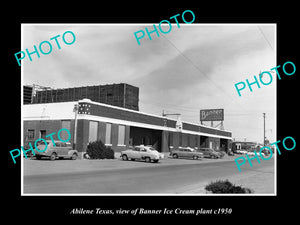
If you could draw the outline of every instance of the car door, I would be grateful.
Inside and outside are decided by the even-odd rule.
[[[190,149],[186,149],[186,157],[190,158],[193,157],[194,154],[192,150]]]
[[[183,157],[187,157],[188,155],[187,149],[181,149],[180,152],[180,156]]]
[[[146,157],[150,157],[151,158],[150,154],[148,153],[146,149],[142,147],[141,149],[140,147],[140,158],[143,159]]]
[[[183,157],[184,155],[183,149],[178,149],[176,153],[178,156],[179,157]]]
[[[134,149],[132,149],[132,152],[131,150],[128,156],[130,158],[135,159],[139,158],[140,150],[140,148],[138,147],[134,147]]]
[[[57,142],[56,140],[55,144],[55,148],[53,145],[53,152],[59,157],[61,157],[61,142]]]
[[[68,144],[64,142],[61,142],[61,147],[60,152],[61,150],[61,156],[66,157],[70,156],[68,154],[68,153],[70,149],[70,147],[66,145]]]
[[[56,142],[55,145],[56,145],[55,149],[55,153],[56,153],[58,157],[64,157],[66,153],[64,152],[65,150],[65,146],[64,144],[66,143],[60,142]]]
[[[203,151],[203,156],[205,157],[209,156],[209,154],[208,149],[201,149],[202,153]]]

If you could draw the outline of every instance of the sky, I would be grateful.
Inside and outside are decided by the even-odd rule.
[[[23,84],[28,85],[36,84],[54,88],[63,88],[116,83],[126,83],[139,87],[139,105],[140,111],[161,116],[163,111],[167,113],[180,113],[183,121],[199,124],[199,110],[224,108],[224,129],[232,132],[232,136],[235,140],[263,142],[263,113],[266,113],[266,136],[271,142],[276,140],[276,75],[273,75],[273,81],[270,85],[258,87],[253,85],[253,92],[249,91],[248,87],[241,92],[241,98],[237,92],[234,85],[239,82],[254,81],[254,76],[258,76],[260,72],[267,71],[276,66],[276,26],[272,24],[180,24],[180,29],[174,23],[170,32],[165,34],[159,33],[159,38],[155,33],[151,33],[152,41],[145,35],[139,46],[133,33],[146,28],[153,30],[153,24],[22,24],[22,51],[28,48],[29,52],[34,50],[33,45],[39,46],[42,41],[49,41],[52,45],[52,52],[47,55],[40,54],[40,59],[33,53],[31,62],[27,56],[22,62],[22,78]],[[72,45],[65,45],[61,38],[65,31],[71,31],[75,34],[76,40]],[[62,49],[57,48],[55,41],[49,39],[60,34],[58,40]],[[270,78],[266,76],[262,78],[266,84]],[[43,45],[43,51],[48,52],[47,45]],[[71,36],[66,35],[66,40],[71,42]],[[168,27],[161,27],[166,31]],[[214,121],[215,126],[219,123]]]

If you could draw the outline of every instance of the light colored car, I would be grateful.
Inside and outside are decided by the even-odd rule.
[[[247,154],[249,152],[245,150],[236,150],[236,153],[241,154]]]
[[[64,142],[56,140],[54,140],[55,146],[54,146],[52,141],[47,141],[47,147],[46,151],[42,152],[35,151],[35,153],[36,159],[40,159],[43,157],[48,157],[51,159],[49,160],[54,160],[57,158],[68,158],[74,160],[76,160],[78,156],[78,151],[73,149],[70,142]],[[45,149],[45,147],[46,147],[44,142],[40,142],[37,147],[41,150]]]
[[[136,146],[131,149],[126,149],[128,150],[121,151],[121,155],[120,157],[124,160],[130,160],[128,159],[135,160],[144,160],[147,162],[152,162],[150,161],[156,162],[160,161],[159,160],[164,158],[164,156],[163,154],[158,152],[157,150],[150,146],[149,146],[139,145],[141,146]]]
[[[222,158],[224,155],[221,153],[210,148],[200,148],[198,151],[203,153],[204,157],[211,158]]]
[[[251,156],[255,156],[255,153],[250,151],[246,153],[248,154],[246,155]],[[265,157],[265,155],[262,151],[261,153],[257,152],[256,153],[258,156],[259,154],[263,157]]]
[[[186,147],[188,148],[182,148],[175,150],[174,150],[169,154],[174,158],[180,158],[178,157],[187,158],[191,158],[196,159],[203,158],[203,153],[195,151],[193,148]]]

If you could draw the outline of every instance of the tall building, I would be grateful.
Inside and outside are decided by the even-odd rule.
[[[32,98],[32,94],[33,88],[30,86],[23,86],[23,94],[24,92],[23,97],[23,104],[31,104]]]
[[[138,111],[139,109],[138,100],[139,102],[139,88],[125,83],[121,83],[119,84],[112,84],[92,86],[75,87],[71,88],[55,89],[40,89],[35,90],[35,94],[33,96],[32,102],[28,101],[25,102],[25,97],[24,100],[24,104],[28,104],[32,103],[34,104],[47,103],[64,102],[77,101],[82,99],[87,98],[93,101],[97,102],[130,109]],[[28,91],[24,87],[24,97],[25,95],[25,90]]]

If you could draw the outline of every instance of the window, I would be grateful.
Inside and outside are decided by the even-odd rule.
[[[72,147],[72,144],[68,142],[66,143],[66,147]]]
[[[110,145],[111,145],[111,128],[112,124],[111,123],[107,123],[106,126],[106,133],[105,140],[105,144]]]
[[[62,120],[61,123],[62,130],[64,127],[64,129],[68,129],[71,133],[71,121],[69,120]],[[69,134],[66,132],[62,132],[61,131],[60,136],[62,140],[66,140],[69,139]]]
[[[119,125],[118,134],[118,145],[125,145],[125,126],[123,125]]]
[[[67,147],[67,144],[63,142],[61,142],[60,145],[60,147]]]
[[[89,121],[89,142],[93,142],[97,140],[98,132],[98,122],[96,121]]]
[[[173,146],[173,133],[170,132],[169,135],[169,147],[172,146]]]
[[[40,133],[39,138],[46,139],[46,130],[40,130]]]
[[[33,140],[34,138],[34,134],[35,130],[33,129],[28,129],[27,134],[28,140]]]
[[[182,133],[179,133],[179,146],[182,146]]]

